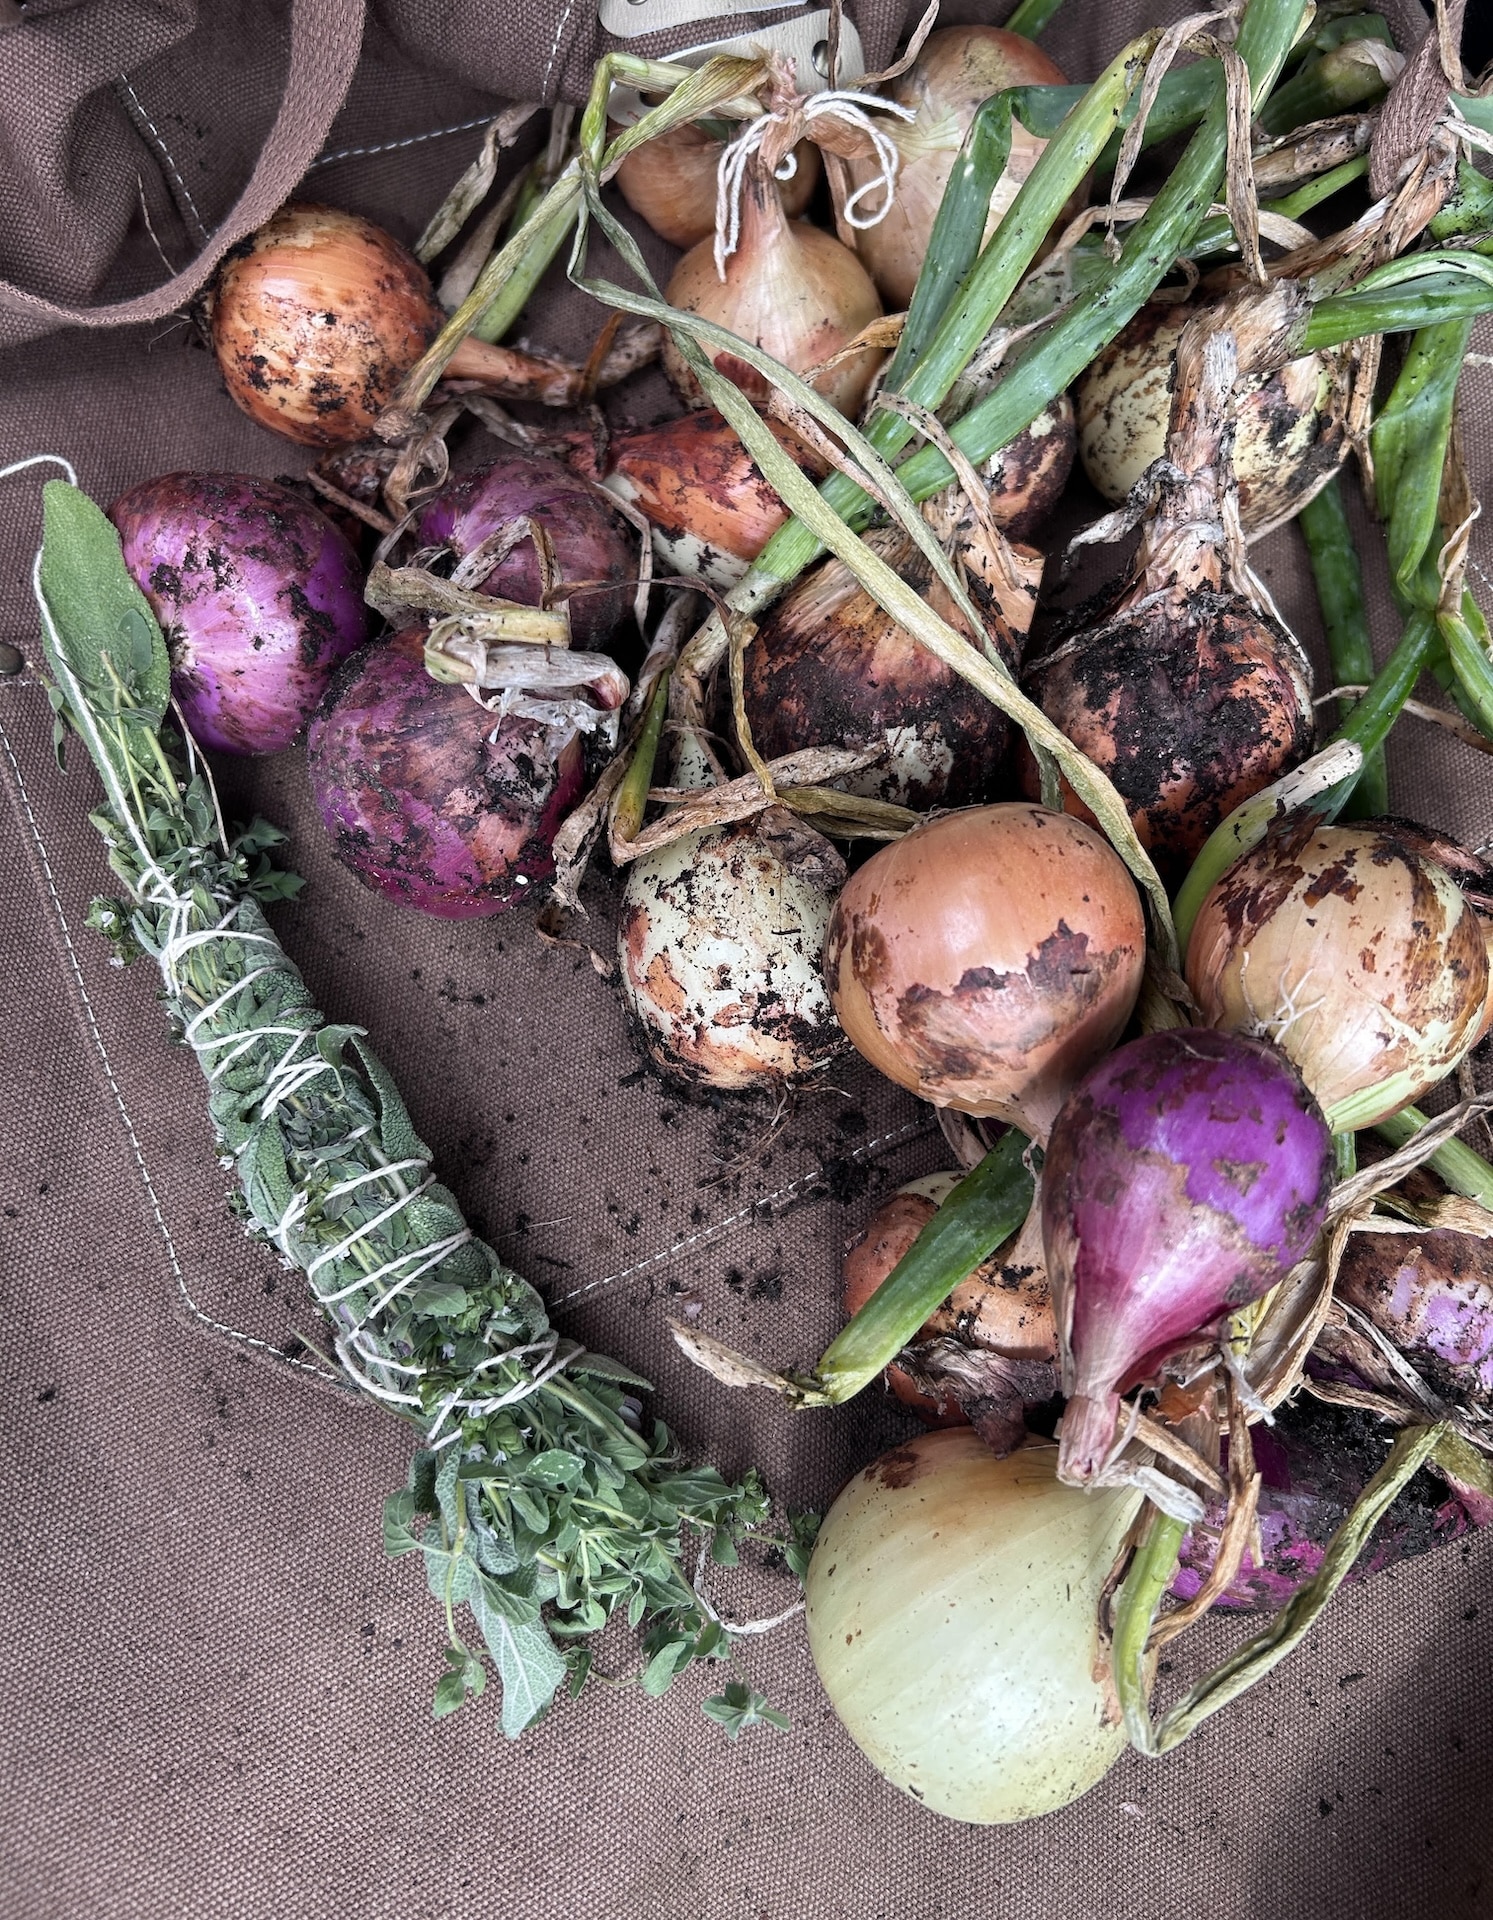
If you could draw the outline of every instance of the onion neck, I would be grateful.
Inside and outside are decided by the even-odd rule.
[[[792,243],[791,223],[784,209],[777,182],[765,166],[753,164],[746,170],[741,189],[739,238],[737,247],[727,264],[726,274],[753,274],[759,271],[758,262],[771,258],[775,249]]]

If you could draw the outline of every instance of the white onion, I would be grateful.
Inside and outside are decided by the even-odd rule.
[[[1141,1496],[1129,1489],[1079,1493],[1055,1479],[1056,1449],[1042,1442],[997,1459],[968,1428],[932,1431],[882,1456],[843,1489],[820,1530],[806,1582],[808,1635],[819,1676],[840,1719],[863,1753],[888,1780],[934,1811],[971,1823],[1009,1823],[1064,1807],[1102,1779],[1127,1744],[1116,1704],[1101,1671],[1096,1618],[1100,1594]]]

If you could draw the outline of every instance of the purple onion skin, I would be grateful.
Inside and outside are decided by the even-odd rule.
[[[1331,1136],[1320,1110],[1293,1065],[1268,1042],[1189,1027],[1146,1035],[1107,1055],[1068,1097],[1051,1131],[1041,1186],[1043,1242],[1064,1359],[1066,1405],[1061,1436],[1059,1476],[1076,1484],[1091,1480],[1112,1446],[1120,1391],[1149,1377],[1163,1358],[1264,1293],[1310,1250],[1322,1226],[1334,1172]]]
[[[438,683],[424,670],[424,632],[411,630],[364,649],[340,669],[308,734],[308,759],[314,796],[338,857],[361,881],[387,898],[443,918],[460,919],[495,915],[553,873],[552,838],[584,788],[580,740],[572,738],[554,762],[542,724],[510,714],[500,724],[459,686]]]
[[[559,461],[513,449],[498,464],[463,475],[449,484],[422,512],[416,536],[422,546],[450,545],[460,558],[523,515],[542,527],[552,544],[558,581],[555,601],[569,606],[573,645],[579,650],[604,650],[631,609],[638,571],[640,538],[598,490]],[[538,554],[533,540],[525,535],[481,583],[480,591],[527,605],[540,605],[542,588]],[[566,598],[566,586],[585,587]]]
[[[317,705],[336,665],[364,641],[368,627],[361,562],[344,535],[316,508],[275,483],[247,475],[181,472],[143,483],[118,498],[108,512],[120,534],[126,563],[152,607],[171,652],[173,691],[194,739],[210,749],[239,754],[273,753],[294,744]]]
[[[1247,1551],[1237,1574],[1216,1604],[1228,1610],[1277,1611],[1320,1570],[1327,1544],[1384,1458],[1389,1436],[1381,1423],[1358,1410],[1326,1405],[1305,1396],[1277,1410],[1274,1426],[1252,1427],[1251,1438],[1262,1481],[1258,1511],[1262,1556],[1258,1564]],[[1424,1469],[1393,1503],[1348,1577],[1355,1582],[1488,1523],[1487,1502],[1442,1485]],[[1183,1543],[1180,1568],[1170,1590],[1181,1600],[1193,1598],[1211,1569],[1225,1510],[1221,1501],[1209,1509],[1203,1524],[1214,1532],[1192,1531]]]
[[[1493,1399],[1493,1243],[1476,1235],[1439,1228],[1421,1233],[1355,1234],[1349,1238],[1335,1285],[1336,1295],[1365,1314],[1447,1400],[1484,1405]]]

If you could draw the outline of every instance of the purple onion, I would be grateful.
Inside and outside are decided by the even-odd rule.
[[[343,534],[317,509],[277,484],[248,475],[181,472],[143,483],[118,498],[108,512],[121,536],[125,561],[156,614],[171,654],[173,691],[194,739],[210,748],[242,754],[272,753],[293,744],[319,701],[335,666],[365,639],[368,621],[360,561]]]
[[[1384,1460],[1391,1433],[1384,1423],[1362,1410],[1329,1405],[1305,1396],[1278,1409],[1273,1425],[1252,1427],[1251,1438],[1261,1481],[1258,1516],[1261,1557],[1257,1562],[1247,1550],[1237,1573],[1216,1604],[1231,1610],[1276,1611],[1320,1570],[1328,1543]],[[1423,1468],[1392,1503],[1348,1577],[1355,1581],[1456,1538],[1489,1520],[1487,1505],[1473,1490],[1445,1486]],[[1221,1500],[1208,1509],[1203,1526],[1188,1533],[1171,1591],[1180,1599],[1192,1599],[1211,1570],[1227,1508]]]
[[[422,546],[449,545],[460,559],[524,515],[542,528],[553,549],[557,584],[551,602],[569,607],[573,645],[580,649],[602,649],[631,609],[638,571],[640,538],[599,489],[558,461],[514,449],[498,464],[458,477],[424,509],[416,536]],[[541,605],[543,585],[535,542],[525,534],[479,585],[482,592],[528,605]]]
[[[554,871],[551,849],[556,831],[583,789],[582,746],[572,732],[556,753],[544,722],[509,713],[499,721],[460,686],[435,681],[425,669],[423,630],[409,630],[365,649],[342,666],[308,732],[308,758],[314,795],[340,861],[366,884],[388,898],[448,919],[494,915]]]
[[[1310,1251],[1322,1226],[1334,1172],[1332,1141],[1325,1120],[1294,1066],[1268,1042],[1190,1027],[1146,1035],[1105,1057],[1067,1098],[1050,1135],[1041,1188],[1043,1242],[1057,1321],[1066,1405],[1061,1436],[1059,1476],[1077,1484],[1091,1480],[1113,1445],[1120,1392],[1150,1376],[1167,1354],[1216,1329],[1227,1315],[1262,1295]]]
[[[1420,1232],[1355,1234],[1348,1240],[1335,1285],[1336,1296],[1363,1313],[1413,1363],[1436,1391],[1449,1400],[1486,1405],[1493,1399],[1493,1242],[1473,1234],[1447,1229]]]

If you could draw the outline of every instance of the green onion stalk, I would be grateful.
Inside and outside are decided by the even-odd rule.
[[[731,1484],[711,1468],[683,1466],[666,1427],[642,1419],[643,1379],[553,1329],[540,1296],[464,1223],[394,1085],[357,1028],[325,1019],[266,919],[260,902],[290,890],[265,853],[282,836],[260,823],[233,841],[223,834],[214,793],[191,745],[168,724],[169,663],[159,627],[125,567],[115,529],[77,488],[55,480],[45,486],[45,538],[36,578],[54,707],[87,748],[105,789],[94,816],[122,897],[96,903],[89,920],[126,957],[146,953],[159,965],[167,1015],[202,1067],[215,1138],[238,1183],[237,1206],[249,1228],[307,1276],[350,1386],[407,1421],[419,1440],[407,1485],[386,1502],[383,1539],[391,1555],[418,1557],[447,1626],[446,1669],[434,1693],[437,1716],[483,1692],[492,1669],[501,1677],[503,1728],[514,1736],[543,1714],[562,1685],[578,1691],[590,1666],[589,1640],[619,1609],[644,1630],[643,1690],[658,1693],[691,1661],[729,1652],[729,1634],[698,1596],[682,1562],[686,1533],[724,1564],[767,1508],[755,1475]]]

